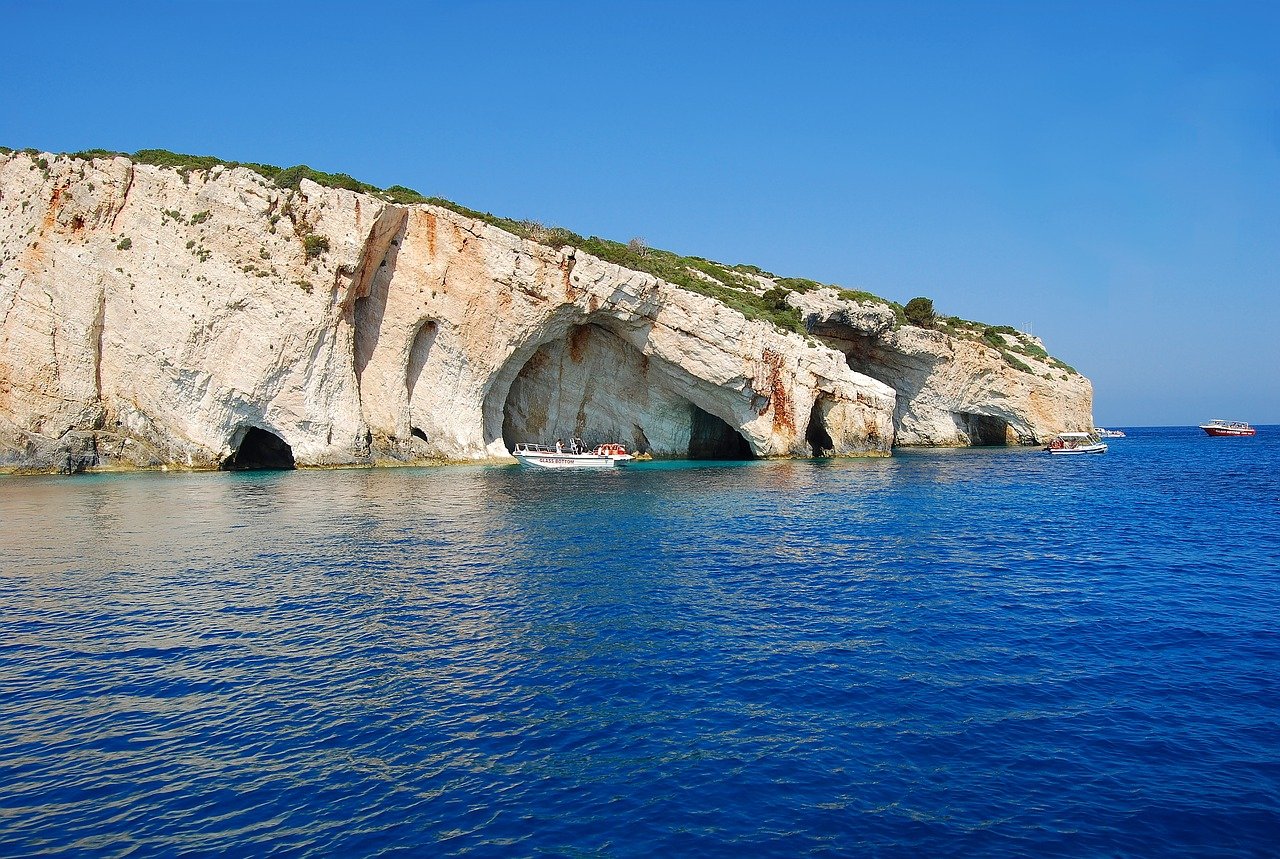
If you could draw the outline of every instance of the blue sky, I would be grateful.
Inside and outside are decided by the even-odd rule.
[[[634,2],[268,3],[45,3],[0,1],[7,46],[0,58],[0,144],[51,150],[158,148],[343,172],[379,185],[401,184],[477,208],[622,240],[641,235],[653,246],[868,290],[901,301],[924,294],[944,313],[1027,329],[1095,382],[1095,417],[1101,425],[1191,424],[1214,416],[1280,424],[1280,3],[1218,2]]]

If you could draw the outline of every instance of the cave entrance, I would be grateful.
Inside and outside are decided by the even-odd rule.
[[[821,400],[815,400],[811,413],[805,436],[813,457],[829,457],[834,450],[835,445],[826,428],[822,417]]]
[[[1003,446],[1008,444],[1008,422],[1001,418],[985,415],[966,413],[953,413],[959,431],[967,437],[971,446]]]
[[[221,463],[220,469],[228,471],[259,470],[288,470],[296,468],[295,462],[290,445],[277,435],[257,427],[250,427],[236,451]]]
[[[721,460],[747,460],[756,458],[747,440],[736,430],[723,420],[694,405],[690,405],[691,410],[689,443],[687,453],[688,459]]]
[[[411,345],[406,370],[406,388],[408,399],[412,402],[415,388],[426,364],[428,357],[435,342],[439,328],[438,323],[433,320],[427,320],[419,326]]]
[[[751,446],[735,426],[693,404],[689,383],[682,370],[650,357],[606,324],[588,323],[567,328],[563,337],[545,341],[523,361],[505,394],[500,435],[507,450],[522,442],[553,444],[556,439],[582,438],[589,446],[614,441],[638,452],[648,452],[656,456],[701,459],[740,460],[755,458]]]

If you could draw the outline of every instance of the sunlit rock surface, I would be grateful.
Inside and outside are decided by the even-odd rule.
[[[811,331],[828,345],[844,353],[851,368],[890,385],[896,392],[895,424],[897,445],[958,446],[1041,441],[1061,431],[1086,431],[1092,428],[1092,387],[1089,380],[1046,355],[1039,340],[1022,333],[996,335],[1006,347],[1003,354],[991,344],[906,325],[897,327],[891,307],[841,299],[834,289],[792,294],[790,301],[799,308]],[[1011,365],[1010,359],[1024,365],[1024,370]]]
[[[391,204],[377,197],[303,182],[297,191],[282,190],[245,167],[183,172],[113,158],[83,159],[15,153],[0,158],[0,466],[45,470],[161,466],[232,468],[259,462],[313,465],[507,458],[513,444],[579,436],[593,443],[613,440],[663,456],[883,454],[895,443],[954,444],[987,440],[1001,428],[995,422],[975,433],[974,417],[1004,422],[1009,437],[1091,425],[1088,382],[1023,379],[979,345],[884,321],[883,312],[806,294],[813,336],[784,332],[715,301],[568,247],[550,248],[438,206]]]

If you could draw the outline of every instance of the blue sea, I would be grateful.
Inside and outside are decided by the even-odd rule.
[[[103,856],[1160,856],[1274,856],[1280,853],[1280,427],[1264,427],[1255,439],[1209,439],[1194,428],[1133,429],[1103,456],[1055,457],[1030,448],[897,452],[891,459],[647,464],[607,473],[531,473],[512,466],[0,479],[0,854]]]

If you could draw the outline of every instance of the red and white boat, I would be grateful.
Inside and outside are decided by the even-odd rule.
[[[1250,424],[1243,422],[1219,420],[1214,420],[1199,427],[1210,436],[1256,436],[1256,431]]]

